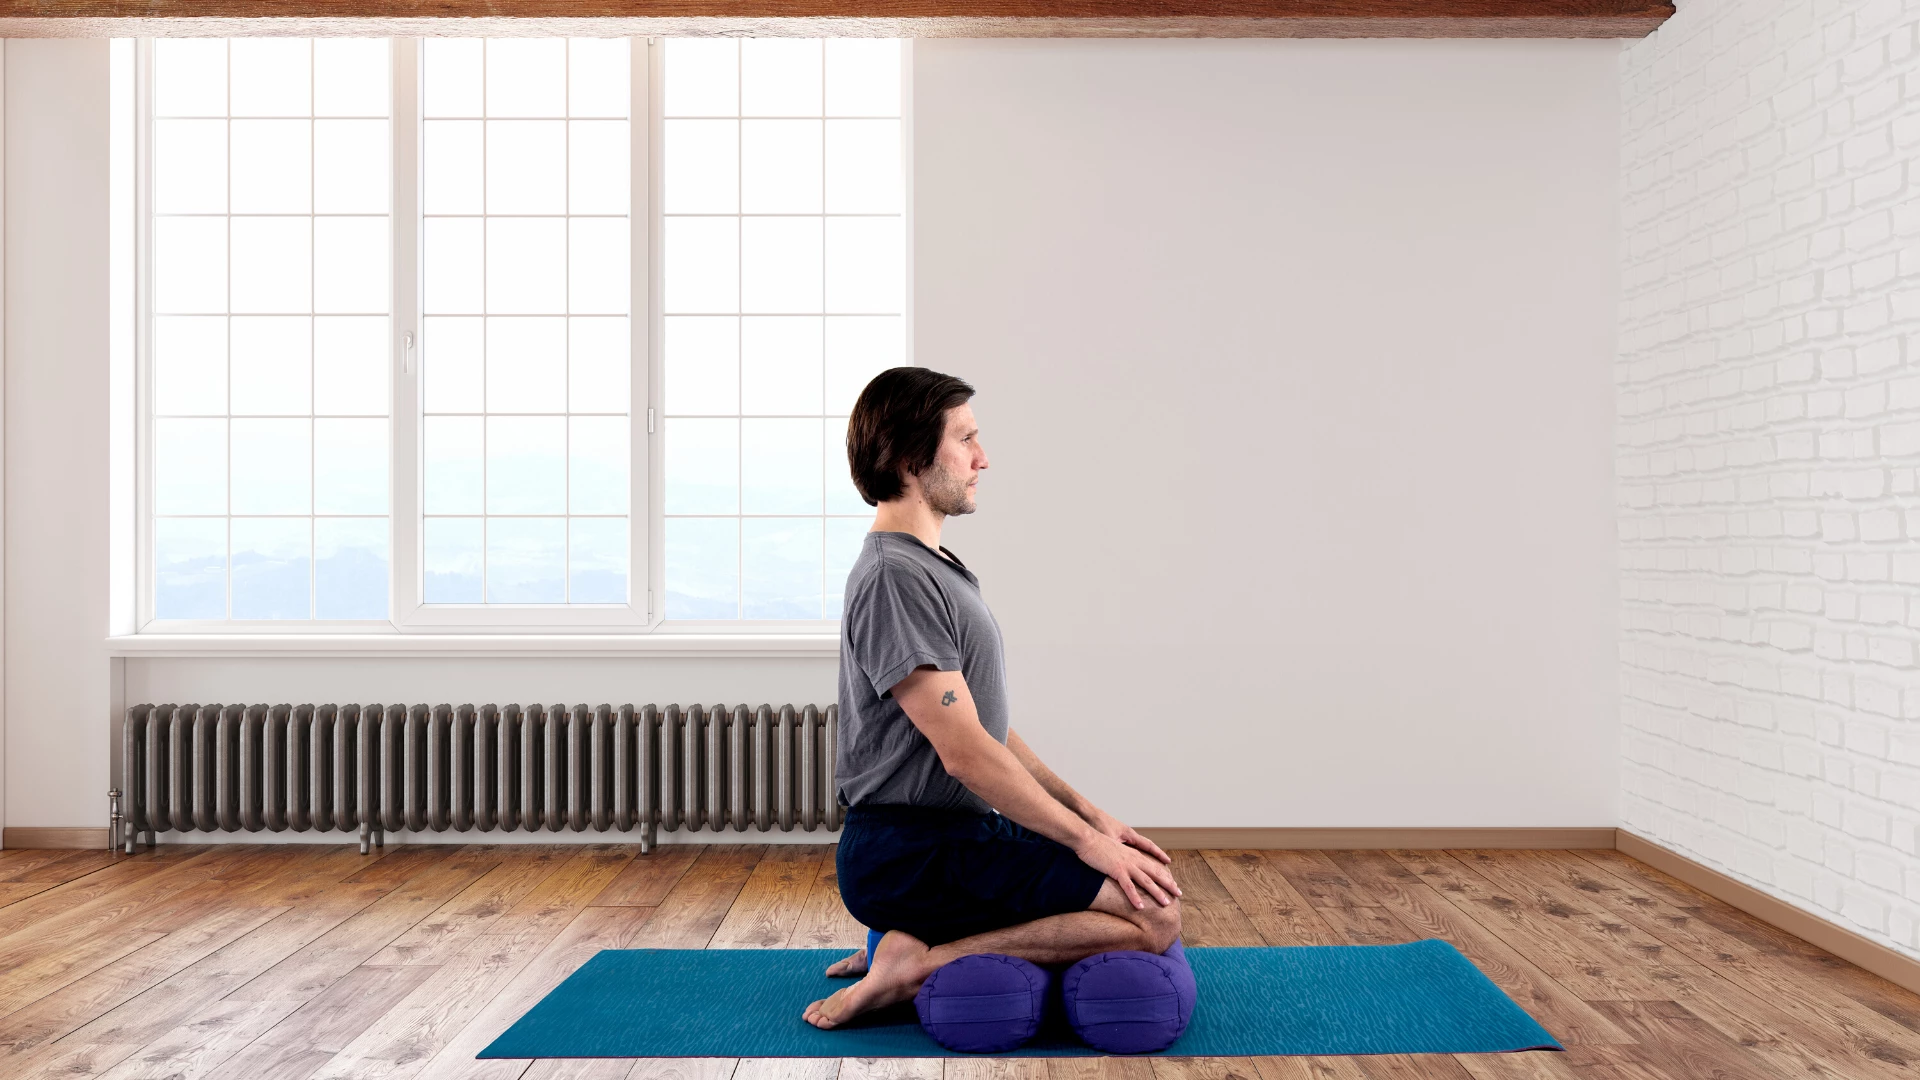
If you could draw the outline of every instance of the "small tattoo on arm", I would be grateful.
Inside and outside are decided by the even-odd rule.
[[[951,706],[956,700],[956,693],[951,690],[946,691],[941,700],[942,706]]]

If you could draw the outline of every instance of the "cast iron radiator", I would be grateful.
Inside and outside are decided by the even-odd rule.
[[[123,738],[124,818],[116,808],[114,843],[132,854],[139,832],[151,846],[157,831],[357,831],[363,854],[389,831],[639,831],[643,854],[653,849],[656,829],[838,829],[840,820],[834,772],[838,706],[668,706],[226,705],[139,705],[128,709]]]

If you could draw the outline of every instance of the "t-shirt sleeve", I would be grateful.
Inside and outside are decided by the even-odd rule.
[[[953,618],[944,597],[925,573],[913,567],[883,560],[849,601],[845,619],[850,653],[879,696],[884,697],[916,668],[929,665],[941,671],[961,670],[962,664]]]

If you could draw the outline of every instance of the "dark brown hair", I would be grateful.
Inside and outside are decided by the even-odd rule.
[[[847,452],[853,483],[869,506],[900,497],[904,489],[901,473],[916,475],[931,467],[944,433],[946,411],[965,403],[976,393],[972,386],[957,377],[917,367],[896,367],[875,375],[858,397],[847,425]]]

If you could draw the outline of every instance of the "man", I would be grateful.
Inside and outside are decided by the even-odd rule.
[[[834,1028],[867,1011],[910,999],[933,970],[963,955],[1000,952],[1043,964],[1069,963],[1109,950],[1164,951],[1180,932],[1179,891],[1160,848],[1080,795],[1044,765],[1010,726],[1000,630],[981,597],[977,578],[939,542],[946,517],[975,512],[978,477],[989,465],[969,402],[974,390],[958,378],[919,368],[895,368],[878,375],[860,395],[848,424],[848,454],[855,486],[878,514],[846,581],[839,682],[838,797],[848,806],[837,854],[838,885],[849,912],[873,929],[886,931],[870,960],[862,950],[827,969],[830,976],[863,976],[858,982],[806,1007],[804,1019],[820,1028]]]

